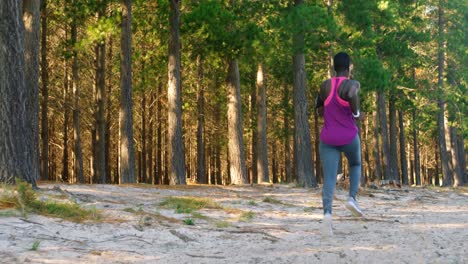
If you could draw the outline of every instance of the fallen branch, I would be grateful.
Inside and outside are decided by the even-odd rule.
[[[43,224],[30,220],[29,220],[25,218],[18,218],[21,220],[25,222],[26,222],[39,225],[43,226]]]
[[[189,242],[196,241],[196,240],[189,237],[176,231],[177,230],[169,230],[171,234],[172,234],[185,242]]]
[[[280,240],[280,238],[274,236],[263,231],[256,230],[252,229],[243,229],[239,230],[230,230],[226,232],[233,233],[245,233],[260,234],[266,236],[263,238],[272,242],[276,242]]]
[[[225,257],[219,256],[211,256],[195,255],[192,254],[186,253],[186,255],[191,257],[198,258],[205,258],[220,259],[225,259]]]

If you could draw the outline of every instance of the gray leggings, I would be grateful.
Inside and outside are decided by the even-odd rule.
[[[338,164],[340,157],[340,152],[344,153],[348,161],[350,173],[349,175],[350,183],[350,188],[349,195],[354,198],[356,198],[359,186],[359,182],[361,174],[361,149],[359,136],[357,134],[352,142],[346,145],[340,146],[327,145],[327,144],[320,142],[319,148],[321,161],[322,163],[324,174],[324,182],[322,194],[323,209],[325,214],[332,214],[332,208],[333,194],[335,189]]]

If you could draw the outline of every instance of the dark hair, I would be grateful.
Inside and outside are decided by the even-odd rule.
[[[347,53],[343,52],[340,52],[334,56],[334,68],[336,72],[341,72],[347,70],[349,70],[350,64],[350,57]]]

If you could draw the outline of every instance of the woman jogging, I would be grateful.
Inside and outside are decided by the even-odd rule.
[[[356,196],[358,191],[361,172],[361,149],[358,129],[355,123],[355,119],[360,119],[364,117],[359,110],[359,98],[358,94],[360,87],[359,82],[348,79],[349,75],[350,59],[349,55],[342,51],[334,56],[334,68],[337,74],[336,77],[327,80],[322,83],[319,96],[317,97],[316,108],[318,112],[324,119],[324,124],[320,136],[320,144],[319,148],[321,160],[324,172],[324,182],[322,196],[324,215],[322,226],[322,234],[328,236],[333,234],[332,227],[332,208],[333,194],[335,189],[338,164],[341,153],[344,153],[348,161],[350,174],[350,186],[349,197],[346,202],[346,208],[350,210],[354,216],[364,216],[356,201]]]

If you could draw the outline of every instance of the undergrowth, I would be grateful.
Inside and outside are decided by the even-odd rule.
[[[15,185],[4,185],[1,187],[0,202],[0,210],[5,209],[10,209],[14,208],[20,211],[24,218],[29,212],[46,216],[56,217],[75,222],[81,222],[87,220],[100,220],[101,217],[99,213],[96,209],[87,209],[81,208],[77,203],[60,203],[52,201],[42,201],[37,199],[36,192],[33,190],[31,185],[24,181],[17,180]]]
[[[168,208],[175,209],[177,213],[191,213],[192,211],[201,209],[205,208],[218,209],[222,208],[220,205],[208,199],[203,198],[189,197],[167,197],[160,205]]]

